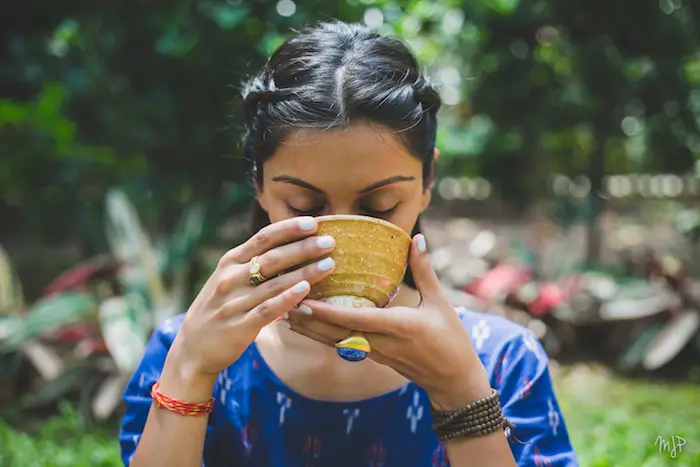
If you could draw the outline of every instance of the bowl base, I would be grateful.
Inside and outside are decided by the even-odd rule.
[[[320,299],[320,301],[326,302],[333,305],[345,307],[352,307],[356,308],[369,307],[374,307],[375,305],[372,301],[367,298],[360,297],[348,295],[341,295],[337,296],[331,296]]]
[[[371,350],[371,346],[365,337],[361,333],[353,332],[350,336],[337,343],[336,348],[337,354],[343,359],[350,362],[357,362],[366,359],[368,354]],[[361,297],[345,295],[346,296],[332,296],[323,298],[322,301],[338,306],[352,307],[356,308],[367,307],[371,307],[376,306],[371,300]]]
[[[338,355],[343,359],[350,362],[356,362],[361,361],[366,359],[368,353],[362,350],[355,349],[351,348],[341,347],[337,347],[336,350]]]

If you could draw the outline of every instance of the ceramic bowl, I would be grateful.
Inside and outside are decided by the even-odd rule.
[[[399,227],[384,220],[358,215],[334,215],[315,218],[319,225],[317,235],[330,235],[335,239],[336,247],[330,256],[337,263],[333,273],[320,282],[313,285],[309,294],[309,298],[347,306],[363,307],[368,306],[385,307],[394,296],[405,275],[411,242],[410,236]]]

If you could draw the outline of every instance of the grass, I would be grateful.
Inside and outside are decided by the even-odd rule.
[[[555,379],[562,410],[582,467],[687,467],[700,465],[700,390],[697,386],[676,384],[672,385],[625,380],[612,377],[602,370],[580,365],[555,371]],[[81,426],[78,416],[69,406],[64,406],[60,416],[52,418],[25,432],[19,432],[0,420],[0,467],[121,467],[114,428],[85,429]],[[669,452],[659,452],[658,436],[670,441],[672,436],[680,436],[688,442],[674,460]]]
[[[577,454],[582,467],[649,467],[666,466],[681,467],[700,466],[700,386],[688,384],[667,384],[625,380],[612,377],[604,370],[580,365],[556,371],[555,383],[561,407]],[[656,438],[660,437],[670,442],[673,436],[679,436],[686,440],[686,445],[672,459],[670,451],[661,452]]]
[[[47,420],[37,426],[21,432],[16,430],[0,419],[0,467],[121,467],[119,449],[114,428],[101,427],[95,428],[86,428],[81,424],[77,413],[68,405],[62,405],[60,415]]]

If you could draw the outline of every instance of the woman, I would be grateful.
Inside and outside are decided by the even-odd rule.
[[[246,126],[244,148],[257,190],[256,232],[248,241],[226,253],[186,314],[170,320],[154,332],[142,362],[126,390],[127,409],[120,436],[124,462],[134,467],[255,466],[560,466],[577,464],[549,379],[547,356],[531,333],[502,319],[466,311],[456,312],[443,293],[430,264],[418,219],[430,202],[435,158],[436,115],[440,98],[421,73],[415,59],[402,43],[354,25],[330,22],[302,32],[282,45],[244,91]],[[314,236],[317,215],[352,213],[384,218],[413,234],[407,277],[389,310],[340,308],[304,299],[311,285],[333,271],[333,260],[323,259],[333,248],[333,238]],[[351,329],[365,331],[372,345],[371,359],[353,363],[341,360],[332,345],[349,335]],[[503,415],[516,427],[505,437]],[[430,425],[452,415],[436,433]],[[295,270],[294,266],[313,259],[314,263]]]

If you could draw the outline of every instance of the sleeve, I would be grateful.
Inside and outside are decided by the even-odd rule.
[[[502,347],[492,372],[492,386],[498,390],[504,413],[510,422],[515,425],[510,442],[518,467],[572,467],[578,464],[554,391],[549,370],[549,362],[546,352],[532,332],[526,331],[511,339]]]
[[[182,319],[182,315],[168,321],[156,329],[150,338],[143,357],[138,367],[127,386],[123,399],[126,404],[125,414],[122,420],[119,438],[122,461],[125,467],[128,467],[141,437],[152,403],[150,395],[151,388],[159,378],[163,368],[167,354],[179,329]],[[211,439],[211,427],[207,428],[207,439]]]

